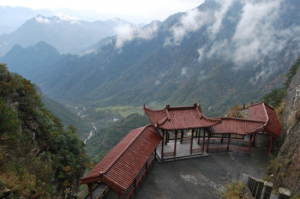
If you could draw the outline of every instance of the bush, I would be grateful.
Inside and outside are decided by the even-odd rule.
[[[228,199],[244,199],[246,195],[246,184],[241,181],[238,181],[232,180],[230,183],[226,184],[226,189],[224,193],[223,194],[223,198]]]

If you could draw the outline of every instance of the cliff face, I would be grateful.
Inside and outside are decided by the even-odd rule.
[[[283,144],[276,159],[276,163],[273,170],[274,178],[274,186],[277,187],[281,186],[289,189],[296,194],[300,194],[300,182],[299,184],[300,176],[300,121],[300,66],[296,72],[287,90],[287,95],[285,101],[285,107],[283,111],[282,119],[283,125],[283,129],[282,140],[284,140]]]

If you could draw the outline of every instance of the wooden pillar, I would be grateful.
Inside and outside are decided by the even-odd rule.
[[[191,137],[190,150],[190,154],[192,154],[193,143],[193,139],[194,129],[192,129]]]
[[[180,142],[182,144],[183,137],[184,133],[182,129],[181,131],[181,135]]]
[[[224,134],[222,134],[221,144],[222,142],[223,144],[223,138]]]
[[[255,146],[256,134],[256,132],[253,136],[253,141],[252,146]]]
[[[202,150],[204,153],[205,141],[205,137],[206,129],[204,127],[203,134],[203,139],[202,146]]]
[[[229,147],[231,134],[229,134],[228,137],[227,150],[228,151],[229,151]]]
[[[170,138],[170,134],[167,130],[168,134],[167,132],[167,143],[169,143]]]
[[[122,194],[118,193],[118,199],[122,198],[119,196]]]
[[[134,192],[136,192],[136,187],[137,187],[136,183],[136,179],[135,177],[133,184],[134,188],[133,186]]]
[[[198,137],[197,142],[199,145],[199,142],[201,134],[201,129],[198,129]]]
[[[273,144],[274,143],[274,139],[271,135],[270,142],[270,146],[268,154],[269,156],[272,152]]]
[[[164,142],[165,130],[162,130],[163,134],[162,138],[163,136],[162,142],[161,155],[161,159],[163,159],[164,149]]]
[[[90,199],[93,199],[92,190],[92,184],[88,184],[89,193]]]
[[[168,131],[166,129],[165,133],[165,137],[166,137],[165,141],[165,145],[167,145],[168,139]]]
[[[252,144],[252,140],[253,134],[251,134],[250,137],[248,149],[248,153],[250,153],[251,146]]]
[[[177,142],[177,136],[178,130],[175,130],[175,137],[174,150],[174,156],[176,156],[176,152]]]
[[[209,150],[209,144],[210,138],[210,134],[208,132],[208,136],[207,147],[207,153]]]

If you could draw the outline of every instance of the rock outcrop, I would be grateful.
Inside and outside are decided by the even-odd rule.
[[[285,101],[285,106],[282,117],[283,127],[282,140],[284,140],[283,144],[280,150],[276,160],[276,165],[274,166],[273,173],[275,177],[274,186],[278,188],[279,186],[290,189],[294,194],[300,194],[300,182],[299,184],[300,177],[299,173],[300,169],[300,110],[300,66],[296,72],[287,90],[287,95]]]

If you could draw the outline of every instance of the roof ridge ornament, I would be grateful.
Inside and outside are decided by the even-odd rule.
[[[200,100],[198,104],[199,112],[202,113],[201,102]]]
[[[169,109],[166,109],[167,117],[168,121],[170,121],[170,116],[168,110]]]

